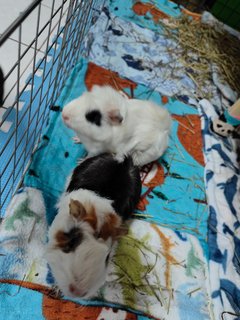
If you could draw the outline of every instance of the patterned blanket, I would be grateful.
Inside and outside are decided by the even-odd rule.
[[[239,165],[237,162],[235,150],[236,150],[235,141],[213,135],[209,130],[210,121],[217,116],[217,107],[212,105],[206,100],[200,101],[200,111],[204,119],[204,126],[203,130],[204,136],[204,148],[206,160],[205,173],[206,185],[208,198],[209,208],[208,239],[209,255],[209,271],[211,275],[210,280],[214,309],[216,317],[221,313],[225,311],[232,312],[239,317],[240,309],[240,262],[239,258],[240,250],[240,210],[239,206],[240,194]]]
[[[46,223],[44,203],[41,192],[33,188],[25,188],[13,198],[1,228],[0,262],[1,266],[0,280],[2,297],[0,301],[2,319],[44,319],[72,319],[91,315],[91,319],[116,319],[120,320],[129,319],[146,319],[150,318],[163,319],[210,319],[211,307],[209,295],[207,264],[199,241],[193,236],[182,232],[181,237],[172,230],[135,219],[129,222],[129,233],[115,244],[112,250],[106,283],[100,290],[97,300],[87,301],[60,299],[54,296],[54,292],[50,286],[52,279],[47,263],[44,257],[44,246],[46,239]],[[9,312],[14,302],[14,307],[9,316]],[[34,314],[31,309],[34,303]],[[25,289],[35,290],[31,292]],[[140,312],[146,316],[139,315]]]
[[[174,99],[169,99],[165,106],[172,113],[173,123],[170,146],[165,155],[159,160],[142,168],[141,174],[143,187],[141,200],[134,214],[135,219],[130,225],[130,232],[113,249],[108,278],[106,284],[99,292],[98,300],[88,301],[87,305],[103,305],[103,302],[116,304],[129,311],[133,310],[158,319],[164,318],[169,319],[184,319],[186,301],[192,300],[189,316],[201,319],[210,319],[210,306],[207,263],[207,223],[208,211],[206,205],[203,171],[203,161],[200,118],[196,109]],[[115,84],[125,90],[127,94],[161,103],[162,97],[148,88],[118,76],[113,72],[86,61],[82,60],[72,73],[58,102],[58,107],[52,111],[49,125],[43,136],[41,144],[34,155],[33,160],[25,179],[25,185],[39,189],[46,205],[48,225],[56,214],[54,206],[65,185],[65,181],[79,157],[86,155],[83,146],[75,145],[72,140],[73,132],[64,126],[61,119],[61,109],[67,102],[95,84]],[[16,242],[12,243],[6,251],[4,239],[2,245],[5,255],[2,259],[4,273],[1,278],[11,279],[7,286],[13,287],[12,279],[24,280],[20,286],[26,285],[24,275],[27,274],[26,280],[50,287],[54,282],[43,255],[41,258],[45,267],[43,271],[39,270],[34,256],[28,256],[26,248],[35,246],[26,240],[20,245],[17,241],[21,254],[21,261],[28,261],[29,265],[19,263],[19,256],[16,256],[20,269],[14,274],[8,272],[6,267],[10,260],[9,256],[16,250]],[[33,225],[31,214],[24,216],[24,210],[33,211],[30,203],[36,203],[43,218],[45,210],[35,202],[36,194],[30,195],[27,188],[15,201],[20,204],[4,221],[2,225],[4,238],[12,237],[7,226],[11,220],[14,237],[19,238],[23,229],[34,239],[36,226]],[[31,278],[28,274],[33,274],[33,265],[37,268],[34,272],[39,276]],[[20,196],[28,198],[23,204]],[[196,140],[195,146],[191,142],[194,136]],[[42,250],[31,249],[36,253]],[[77,301],[82,304],[87,302]],[[43,233],[47,231],[45,226]]]
[[[209,121],[220,113],[222,105],[218,95],[215,105],[206,100],[199,101],[188,94],[193,88],[186,74],[181,74],[181,80],[176,87],[176,82],[161,83],[161,73],[164,69],[164,64],[169,58],[164,48],[164,43],[175,45],[160,35],[157,22],[171,15],[179,15],[180,11],[175,4],[167,5],[167,1],[159,0],[150,5],[147,1],[133,3],[111,0],[108,7],[97,21],[85,42],[85,47],[90,53],[90,62],[82,59],[72,72],[56,105],[51,112],[49,123],[24,181],[25,187],[13,198],[0,229],[0,298],[1,315],[2,319],[98,319],[113,320],[136,319],[140,320],[153,319],[232,319],[231,313],[238,320],[240,311],[239,216],[239,170],[232,141],[214,136],[209,130]],[[108,84],[123,90],[131,97],[150,99],[165,106],[172,113],[173,125],[169,148],[162,158],[142,168],[141,176],[143,188],[141,200],[129,224],[129,233],[115,244],[111,254],[107,280],[95,299],[87,301],[57,297],[52,288],[54,281],[44,257],[47,228],[56,214],[55,204],[64,187],[66,178],[75,165],[77,158],[86,156],[84,147],[72,143],[73,132],[63,125],[60,115],[63,106],[94,84]],[[185,94],[177,94],[177,100],[170,92],[174,87],[179,89],[179,84]],[[131,40],[142,40],[134,53]],[[136,57],[141,50],[146,54],[136,64]],[[122,38],[124,43],[116,45],[116,38]]]
[[[199,99],[209,96],[210,101],[221,108],[223,103],[228,106],[228,102],[225,98],[233,102],[237,99],[237,95],[219,76],[216,65],[209,63],[208,69],[212,71],[212,79],[205,79],[200,90],[194,78],[194,69],[185,64],[182,58],[183,52],[177,39],[167,36],[163,23],[157,23],[160,21],[166,21],[170,16],[161,11],[154,5],[147,2],[138,2],[132,5],[131,1],[117,6],[111,1],[110,9],[105,8],[98,20],[91,28],[88,36],[85,41],[85,50],[89,52],[89,59],[99,65],[117,72],[122,75],[140,84],[144,84],[153,90],[159,91],[161,94],[174,97],[190,104],[198,106]],[[188,55],[197,65],[199,56],[189,50]],[[213,23],[212,15],[204,14],[204,23]],[[121,17],[128,18],[125,22]]]

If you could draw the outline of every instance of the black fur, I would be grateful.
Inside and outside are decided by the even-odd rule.
[[[0,67],[0,108],[3,104],[4,88],[4,77],[2,69]]]
[[[59,246],[64,253],[67,253],[74,252],[76,248],[80,245],[83,240],[83,234],[80,228],[72,228],[69,232],[65,233],[64,231],[62,235],[61,234],[62,241],[63,242],[59,243]]]
[[[113,206],[115,210],[123,219],[128,219],[135,208],[140,198],[141,192],[141,182],[139,169],[133,165],[132,157],[126,157],[122,163],[116,161],[111,154],[103,154],[85,160],[76,167],[71,178],[71,180],[67,189],[67,193],[81,188],[93,191],[102,197],[113,200]]]
[[[99,110],[93,110],[89,112],[85,115],[85,116],[87,120],[88,121],[97,125],[97,126],[101,126],[101,123],[102,115]]]

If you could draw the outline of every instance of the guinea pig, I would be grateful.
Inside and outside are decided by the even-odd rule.
[[[74,130],[81,143],[83,143],[90,156],[96,155],[105,152],[114,153],[119,159],[123,159],[124,155],[131,155],[135,165],[142,166],[159,158],[167,148],[171,126],[171,116],[167,110],[151,101],[134,99],[130,99],[124,94],[108,86],[94,86],[90,92],[85,92],[78,98],[65,105],[62,112],[62,118],[66,126]]]
[[[126,233],[127,229],[123,225],[123,221],[130,217],[134,209],[140,198],[141,190],[141,183],[139,169],[134,165],[130,156],[125,157],[122,163],[115,159],[113,155],[109,154],[103,154],[91,158],[87,158],[78,165],[74,170],[69,180],[66,190],[60,198],[57,206],[58,212],[52,224],[49,229],[46,257],[51,269],[53,275],[59,288],[65,296],[78,297],[84,299],[93,297],[101,286],[105,283],[109,256],[113,242],[119,237]]]

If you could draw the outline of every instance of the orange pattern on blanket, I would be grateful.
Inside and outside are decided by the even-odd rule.
[[[149,202],[147,199],[147,197],[152,191],[155,187],[160,185],[164,183],[165,177],[165,175],[163,167],[156,161],[151,163],[144,166],[141,170],[141,177],[142,185],[148,187],[147,191],[143,194],[142,194],[139,202],[137,206],[137,209],[141,211],[145,211],[147,206]]]
[[[200,116],[198,115],[188,115],[182,116],[173,114],[172,118],[178,121],[179,123],[177,134],[179,140],[185,149],[200,165],[205,166],[203,154],[203,146],[201,129],[201,125]]]
[[[131,92],[131,97],[135,96],[134,95],[134,90],[137,86],[138,85],[134,82],[130,80],[121,78],[118,74],[117,72],[114,72],[101,67],[91,62],[89,62],[85,78],[85,83],[88,90],[92,90],[90,89],[95,85],[97,85],[102,86],[107,85],[111,86],[117,90],[122,90],[126,88],[129,88]]]
[[[180,263],[171,255],[170,251],[171,249],[174,245],[175,244],[171,242],[169,238],[164,235],[156,225],[152,224],[151,225],[151,226],[157,233],[161,240],[162,245],[163,249],[163,253],[164,257],[166,260],[165,279],[166,283],[166,287],[169,289],[171,289],[171,284],[170,269],[172,264],[176,265]]]
[[[132,9],[136,14],[141,16],[145,15],[149,12],[152,16],[153,21],[156,23],[161,19],[169,18],[169,15],[168,15],[162,11],[153,4],[149,3],[143,3],[139,1],[133,5]],[[200,21],[201,19],[201,14],[196,13],[186,9],[187,8],[181,8],[182,13],[189,16],[193,19],[197,21]]]
[[[97,320],[101,314],[105,310],[109,310],[109,313],[116,313],[122,309],[115,308],[96,306],[84,306],[74,302],[57,298],[51,296],[52,292],[52,289],[46,286],[25,281],[12,279],[0,279],[0,283],[6,283],[33,290],[39,292],[43,294],[42,307],[42,313],[46,320],[71,320],[75,319],[84,320]],[[123,320],[137,320],[137,315],[131,312],[125,311],[126,312],[121,314]]]
[[[147,199],[145,194],[143,195],[142,195],[136,207],[137,210],[141,211],[145,211],[147,206],[149,203],[149,201]]]
[[[165,176],[163,167],[156,161],[154,162],[153,162],[144,166],[141,170],[141,176],[142,184],[148,187],[152,187],[151,188],[155,187],[164,183]]]
[[[44,295],[43,300],[43,316],[48,320],[70,320],[77,319],[86,320],[91,319],[96,320],[100,314],[102,309],[102,307],[97,307],[83,306],[71,301],[57,299],[48,297],[49,296]]]
[[[191,17],[192,17],[192,19],[200,22],[201,20],[202,15],[201,14],[190,11],[185,8],[182,8],[181,11],[185,14]]]
[[[156,23],[161,19],[168,18],[169,18],[169,15],[168,15],[159,9],[154,5],[150,3],[143,3],[139,1],[140,2],[136,2],[133,6],[132,9],[136,14],[141,16],[145,15],[149,12],[152,16],[153,21]]]

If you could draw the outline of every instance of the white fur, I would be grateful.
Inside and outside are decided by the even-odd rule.
[[[86,148],[90,155],[96,155],[105,152],[115,153],[120,160],[124,155],[131,154],[135,164],[141,166],[157,159],[163,154],[167,147],[171,126],[171,116],[167,110],[150,101],[133,99],[128,99],[126,96],[110,87],[106,86],[102,87],[94,86],[91,92],[85,92],[82,96],[72,101],[63,108],[63,118],[68,117],[68,120],[64,120],[66,125],[75,131],[77,135]],[[99,110],[103,117],[101,127],[86,121],[85,114],[92,110]],[[118,111],[124,120],[119,124],[114,124],[109,121],[108,112],[113,110]]]
[[[104,243],[97,241],[86,233],[86,241],[85,239],[74,252],[65,253],[59,249],[48,248],[48,251],[46,256],[51,268],[54,277],[58,286],[65,296],[80,297],[84,299],[92,297],[105,282],[107,271],[105,261],[109,251],[109,247]],[[78,290],[73,294],[69,289],[69,285],[74,285]]]
[[[107,269],[105,261],[110,251],[112,240],[103,241],[94,237],[94,231],[87,222],[77,221],[69,214],[69,204],[71,199],[80,201],[83,205],[87,203],[93,204],[96,210],[97,218],[97,230],[99,231],[104,222],[104,217],[110,213],[115,213],[110,200],[99,197],[98,195],[91,191],[81,189],[68,193],[64,193],[61,197],[57,206],[58,212],[49,230],[49,241],[47,247],[46,257],[49,263],[54,277],[60,290],[67,296],[86,298],[92,297],[105,281]],[[58,231],[62,231],[67,232],[74,227],[78,227],[83,231],[84,239],[82,243],[76,248],[74,252],[64,253],[61,249],[56,247],[56,241],[55,236]],[[77,290],[75,293],[69,291],[69,285],[74,285]]]

